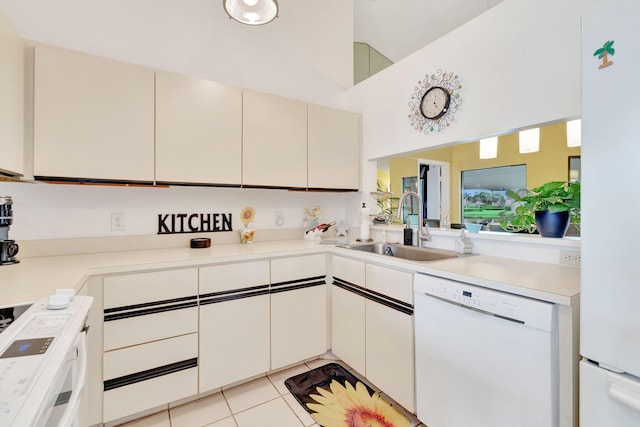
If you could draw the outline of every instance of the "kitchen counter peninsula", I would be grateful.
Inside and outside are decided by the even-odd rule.
[[[18,264],[0,267],[0,307],[28,302],[49,295],[58,288],[74,288],[77,292],[89,276],[197,266],[223,262],[247,261],[255,259],[318,253],[334,253],[353,258],[410,271],[434,275],[533,298],[540,299],[564,305],[571,305],[571,299],[579,294],[580,278],[580,269],[575,267],[527,261],[484,255],[474,255],[440,261],[426,262],[417,262],[370,254],[304,240],[288,240],[286,241],[258,242],[251,244],[225,244],[203,249],[180,248],[158,249],[22,258]]]

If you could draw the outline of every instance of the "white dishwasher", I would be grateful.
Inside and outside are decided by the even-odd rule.
[[[558,409],[558,371],[557,316],[554,304],[422,274],[416,274],[414,281],[415,346],[417,418],[430,427],[557,427],[559,422]]]

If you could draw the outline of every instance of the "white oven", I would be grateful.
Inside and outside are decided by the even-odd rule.
[[[93,298],[89,297],[65,295],[43,299],[36,302],[0,334],[0,426],[33,427],[48,426],[65,427],[77,425],[77,416],[80,397],[85,382],[86,366],[86,320]]]

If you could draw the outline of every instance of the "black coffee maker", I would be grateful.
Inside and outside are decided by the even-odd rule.
[[[8,234],[9,228],[13,221],[13,215],[12,206],[13,202],[11,196],[0,196],[0,265],[14,264],[20,262],[16,258],[19,248],[18,244],[8,238]]]

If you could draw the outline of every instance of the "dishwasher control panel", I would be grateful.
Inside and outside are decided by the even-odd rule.
[[[455,304],[519,322],[544,330],[551,330],[553,324],[549,315],[554,309],[554,304],[465,283],[422,274],[416,274],[414,280],[414,293],[437,298]]]

